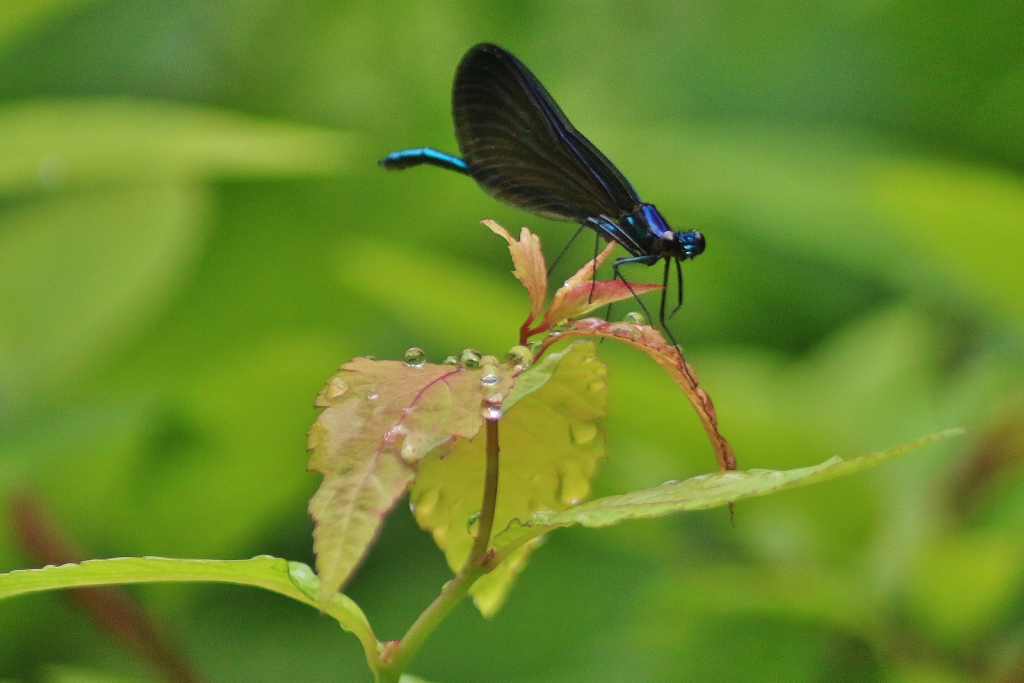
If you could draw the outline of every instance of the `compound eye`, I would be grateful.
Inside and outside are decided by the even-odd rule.
[[[678,233],[678,245],[680,253],[686,258],[693,258],[703,252],[705,247],[705,241],[703,235],[698,231],[689,231],[685,233]]]

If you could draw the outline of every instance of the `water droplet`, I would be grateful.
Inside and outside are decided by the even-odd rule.
[[[481,413],[485,419],[496,420],[501,417],[501,405],[504,399],[502,394],[495,392],[484,398],[481,403],[482,408]]]
[[[421,515],[430,515],[434,510],[441,497],[439,489],[435,488],[424,490],[420,497],[411,504],[416,505],[416,511]]]
[[[364,358],[367,360],[372,361],[376,361],[378,360],[376,356],[370,355],[366,355]]]
[[[473,527],[478,523],[482,513],[482,511],[478,510],[471,515],[467,520],[466,525],[466,529],[469,534],[473,536]]]
[[[645,317],[641,313],[633,311],[626,314],[623,318],[622,322],[638,325],[645,325],[646,321]]]
[[[559,334],[565,331],[568,327],[568,322],[564,320],[558,322],[551,325],[549,329],[549,334]]]
[[[408,429],[401,425],[396,425],[385,432],[383,439],[384,444],[389,445],[394,445],[400,440],[405,438],[408,434]]]
[[[366,395],[367,400],[375,400],[380,397],[378,392],[371,392]]]
[[[448,355],[444,360],[442,364],[444,365],[455,366],[459,364],[459,359],[453,355]]]
[[[482,357],[480,353],[474,349],[469,348],[463,351],[459,359],[460,361],[467,369],[474,370],[480,368],[480,362]]]
[[[507,363],[513,367],[517,367],[520,372],[531,365],[533,361],[533,354],[529,348],[521,345],[511,347],[505,357]]]
[[[488,372],[481,377],[481,383],[485,386],[492,386],[496,384],[500,381],[500,376],[492,370],[488,370]]]
[[[599,432],[597,424],[593,422],[582,422],[570,424],[570,434],[572,442],[576,445],[581,446],[591,443],[597,436]]]
[[[411,512],[415,514],[417,507],[416,503],[410,502],[409,504],[409,508]]]
[[[403,445],[399,455],[406,464],[414,464],[419,458],[419,453],[414,441],[406,441]]]
[[[411,347],[404,353],[404,361],[407,366],[414,367],[420,367],[424,365],[426,358],[425,352],[421,349],[417,347]]]
[[[558,497],[565,506],[574,505],[589,495],[590,489],[589,477],[584,472],[579,463],[563,462],[558,469]]]
[[[599,328],[606,324],[606,321],[596,318],[587,318],[574,322],[574,329],[583,331],[587,331]]]
[[[481,357],[480,363],[481,367],[488,366],[495,366],[499,365],[499,360],[495,356],[491,355],[485,355]]]
[[[526,344],[526,346],[530,351],[532,356],[535,357],[539,353],[543,346],[542,342],[538,341],[531,341]]]
[[[669,486],[680,483],[679,482],[679,480],[677,480],[671,479],[666,481],[659,485],[662,486]]]
[[[634,326],[621,323],[613,323],[607,327],[608,332],[614,336],[622,338],[633,339],[639,339],[642,335],[640,331]]]

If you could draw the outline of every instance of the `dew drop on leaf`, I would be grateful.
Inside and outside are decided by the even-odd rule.
[[[405,438],[408,434],[408,429],[401,425],[396,425],[386,431],[383,438],[383,442],[387,445],[394,445],[400,440]]]
[[[453,355],[448,355],[444,360],[442,364],[444,365],[455,366],[459,365],[459,359]]]
[[[421,349],[417,347],[411,347],[404,353],[404,361],[407,366],[414,367],[421,367],[424,365],[426,358],[425,352]]]
[[[467,369],[474,370],[479,368],[482,356],[477,350],[469,348],[463,351],[459,359],[460,361]]]
[[[574,329],[578,330],[587,331],[593,330],[601,327],[606,324],[603,320],[596,318],[588,318],[574,322]]]
[[[501,405],[503,401],[503,397],[501,393],[495,393],[491,394],[484,398],[481,404],[482,408],[481,412],[485,419],[496,420],[501,417]]]
[[[431,515],[440,499],[440,490],[435,488],[425,490],[421,496],[415,502],[416,510],[420,515],[425,516]]]
[[[628,323],[636,325],[645,325],[646,321],[645,317],[641,313],[634,311],[628,313],[623,317],[622,322]]]
[[[570,427],[570,433],[572,441],[575,445],[585,445],[592,442],[598,434],[598,427],[596,423],[592,422],[573,423]]]
[[[578,463],[571,461],[562,463],[558,470],[558,496],[564,505],[575,505],[589,494],[591,488],[589,479],[581,469]]]
[[[549,329],[549,334],[553,335],[560,334],[568,329],[568,322],[563,320],[558,322],[551,325]]]
[[[473,527],[478,523],[482,513],[479,509],[467,519],[466,526],[466,530],[470,535],[474,535]]]
[[[526,346],[519,345],[511,347],[506,354],[506,360],[511,366],[516,367],[520,372],[530,366],[533,361],[533,352]]]
[[[635,326],[629,324],[619,323],[615,323],[608,326],[608,332],[617,337],[636,340],[641,338],[642,334]]]
[[[371,392],[366,395],[367,400],[375,400],[380,397],[378,392]]]
[[[481,377],[481,383],[485,386],[492,386],[496,384],[500,381],[500,376],[493,371],[494,370],[490,370]]]

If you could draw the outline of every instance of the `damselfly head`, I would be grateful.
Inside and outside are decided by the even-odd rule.
[[[693,230],[674,233],[674,250],[673,257],[680,259],[691,259],[701,254],[705,249],[705,238],[699,231]]]

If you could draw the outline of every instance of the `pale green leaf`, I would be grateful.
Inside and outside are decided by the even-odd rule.
[[[336,131],[256,118],[222,110],[164,102],[120,98],[87,100],[42,100],[11,103],[0,109],[0,192],[27,192],[115,184],[140,184],[228,178],[332,173],[341,170],[352,146],[352,138]]]
[[[328,603],[320,604],[316,599],[318,582],[311,569],[306,565],[269,556],[258,556],[247,560],[207,560],[148,557],[89,560],[82,563],[14,571],[0,575],[0,599],[34,592],[105,585],[163,582],[215,582],[254,586],[275,592],[320,609],[337,620],[343,629],[352,633],[360,640],[371,666],[377,657],[377,642],[363,612],[350,598],[336,593]]]
[[[950,429],[895,448],[847,461],[836,456],[818,465],[785,471],[758,469],[746,471],[724,471],[701,475],[679,482],[668,482],[657,487],[598,499],[563,511],[541,510],[528,517],[513,520],[493,541],[500,556],[513,556],[519,547],[540,535],[556,528],[575,525],[597,528],[613,525],[626,520],[658,517],[682,511],[708,509],[746,498],[766,495],[790,488],[812,484],[847,475],[878,464],[940,439],[964,433],[962,429]]]
[[[551,355],[519,377],[500,421],[500,456],[499,489],[494,524],[497,529],[538,510],[563,510],[589,496],[597,459],[605,456],[602,422],[607,399],[606,368],[597,358],[593,342],[577,342],[561,353]],[[466,561],[473,542],[471,520],[481,506],[485,463],[485,441],[481,437],[470,442],[459,441],[450,454],[431,454],[422,461],[410,498],[418,524],[431,532],[453,571],[457,572]],[[521,571],[533,546],[529,544],[475,583],[471,590],[475,603],[486,617],[498,611],[516,575]]]

